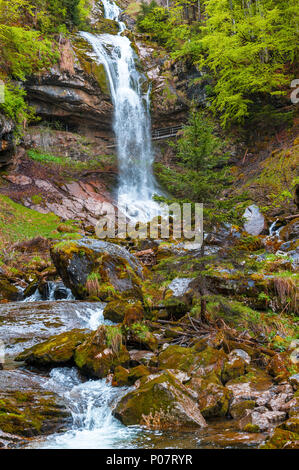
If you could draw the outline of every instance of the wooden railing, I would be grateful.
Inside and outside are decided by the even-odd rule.
[[[178,125],[180,126],[176,126],[164,128],[154,129],[152,132],[152,139],[153,141],[165,139],[173,137],[175,137],[179,131],[183,128],[183,125]],[[115,140],[114,142],[108,145],[107,144],[107,148],[115,148],[116,146]]]

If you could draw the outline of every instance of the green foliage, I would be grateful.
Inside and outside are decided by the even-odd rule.
[[[12,76],[12,78],[23,80],[29,75],[35,71],[39,70],[44,67],[49,67],[58,56],[52,48],[52,42],[48,39],[42,38],[39,31],[27,30],[21,27],[11,26],[0,24],[0,47],[1,51],[0,62],[0,67],[3,72]]]
[[[182,2],[178,1],[168,10],[151,4],[144,9],[138,20],[139,31],[151,33],[152,38],[170,49],[174,58],[182,58],[190,61],[202,70],[208,70],[212,80],[208,94],[211,100],[211,111],[220,115],[223,127],[228,126],[234,123],[243,124],[247,118],[252,118],[258,110],[260,123],[263,118],[274,120],[279,124],[292,118],[290,112],[280,113],[270,104],[271,98],[284,95],[293,77],[292,65],[298,56],[299,31],[298,27],[299,7],[297,0],[262,0],[246,2],[242,0],[202,0],[201,5],[203,14],[201,22],[195,21],[187,24],[184,20]]]
[[[182,131],[182,135],[174,146],[176,147],[179,169],[174,170],[157,164],[158,171],[161,171],[160,180],[163,184],[167,183],[169,190],[175,197],[182,198],[187,197],[193,201],[200,202],[208,204],[212,202],[225,186],[231,181],[225,166],[226,157],[219,153],[221,151],[220,140],[213,133],[214,129],[210,121],[199,113],[192,112],[188,123]]]
[[[213,134],[214,128],[212,124],[201,114],[193,111],[189,119],[188,124],[183,130],[183,136],[177,141],[177,156],[188,168],[200,171],[210,170],[222,163],[221,162],[221,158],[215,155],[216,151],[220,148],[220,139]]]
[[[2,108],[6,115],[18,124],[33,119],[34,115],[33,109],[25,102],[24,98],[26,94],[23,89],[13,85],[9,83],[6,83],[5,88],[5,99],[4,103],[0,104],[0,110]]]

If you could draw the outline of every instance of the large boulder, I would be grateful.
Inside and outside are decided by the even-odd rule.
[[[207,377],[213,374],[220,380],[225,362],[227,361],[227,355],[222,350],[218,350],[211,347],[207,347],[203,350],[197,350],[201,347],[195,345],[193,348],[187,348],[179,346],[171,345],[159,354],[159,369],[178,369],[192,374],[199,377]]]
[[[204,418],[223,417],[227,415],[230,401],[232,394],[227,388],[222,385],[215,375],[209,380],[196,377],[192,378],[190,382],[187,385],[197,392],[198,396],[198,404],[201,412]]]
[[[0,430],[11,435],[30,437],[42,434],[51,434],[60,431],[65,431],[72,421],[71,414],[58,396],[51,392],[47,392],[35,379],[33,375],[23,371],[13,370],[2,370],[0,374]]]
[[[251,235],[256,236],[261,234],[265,228],[266,226],[265,218],[264,217],[257,206],[256,205],[252,205],[248,207],[247,207],[243,215],[243,217],[247,220],[244,224],[244,230]]]
[[[21,300],[22,296],[19,290],[12,284],[3,276],[0,275],[0,300],[5,300],[12,301]]]
[[[65,285],[71,289],[73,294],[76,298],[83,299],[90,297],[96,297],[102,300],[110,300],[124,298],[134,298],[141,299],[142,297],[140,286],[142,277],[142,267],[135,257],[131,254],[123,247],[111,243],[93,239],[85,238],[79,240],[72,240],[60,242],[51,248],[51,257]]]
[[[100,378],[107,376],[110,372],[114,372],[115,366],[123,365],[127,365],[130,359],[129,353],[123,343],[122,333],[120,328],[112,326],[101,325],[96,332],[92,334],[76,349],[74,358],[77,366],[84,374],[91,377]]]
[[[25,361],[27,364],[31,364],[37,366],[59,366],[72,364],[75,350],[81,343],[83,343],[90,334],[87,330],[74,329],[72,331],[53,336],[46,341],[25,350],[14,359],[17,361]]]
[[[119,323],[123,322],[128,325],[138,322],[143,321],[145,313],[141,301],[136,301],[116,300],[110,302],[105,306],[103,314],[105,319],[114,322]]]
[[[163,373],[153,376],[149,376],[142,380],[140,387],[124,396],[117,405],[113,412],[114,416],[120,420],[124,425],[144,425],[149,428],[156,429],[186,429],[202,427],[206,426],[205,421],[194,398],[196,397],[169,371],[164,371]]]
[[[167,290],[161,303],[158,308],[166,311],[168,316],[172,318],[177,319],[185,315],[190,309],[192,304],[192,300],[194,293],[192,286],[193,279],[185,278],[175,278],[169,285]]]

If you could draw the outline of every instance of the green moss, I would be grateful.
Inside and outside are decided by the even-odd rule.
[[[262,449],[275,449],[290,448],[294,448],[298,449],[299,447],[298,440],[299,442],[299,434],[287,430],[276,428],[273,434],[264,444],[259,447]]]
[[[86,330],[82,330],[74,329],[74,330],[54,336],[44,342],[25,350],[14,359],[17,361],[24,361],[29,364],[40,366],[44,366],[63,365],[72,363],[75,349],[89,336]]]
[[[91,45],[83,38],[74,37],[72,41],[73,46],[76,54],[83,69],[88,75],[93,75],[99,86],[101,90],[104,94],[109,95],[110,92],[109,85],[106,74],[103,64],[97,64],[91,56],[93,52]],[[107,23],[105,24],[109,25],[112,23]],[[109,33],[111,31],[105,31]]]
[[[0,401],[0,429],[5,432],[21,436],[29,437],[37,435],[41,433],[47,433],[47,426],[50,430],[51,425],[59,424],[59,420],[63,420],[69,414],[58,405],[57,406],[54,396],[48,392],[44,392],[42,396],[33,392],[17,392],[10,392],[6,397],[2,397]]]
[[[255,424],[248,423],[243,429],[243,431],[251,433],[259,433],[260,431],[260,429],[258,425],[253,425]]]

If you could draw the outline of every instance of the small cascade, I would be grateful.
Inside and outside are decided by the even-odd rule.
[[[67,300],[76,300],[72,293],[70,289],[64,286],[62,282],[57,283],[52,281],[47,281],[44,287],[42,292],[37,288],[35,292],[30,296],[24,299],[24,302],[50,301]]]
[[[38,443],[38,447],[49,448],[96,449],[134,447],[130,442],[140,434],[140,428],[134,427],[125,427],[119,421],[113,417],[112,412],[113,407],[116,403],[129,389],[125,387],[112,387],[105,379],[97,380],[91,380],[83,382],[78,373],[75,369],[63,368],[57,368],[51,371],[49,380],[44,383],[44,387],[57,393],[63,397],[71,411],[73,419],[73,424],[72,429],[65,433],[49,436],[42,444]]]

